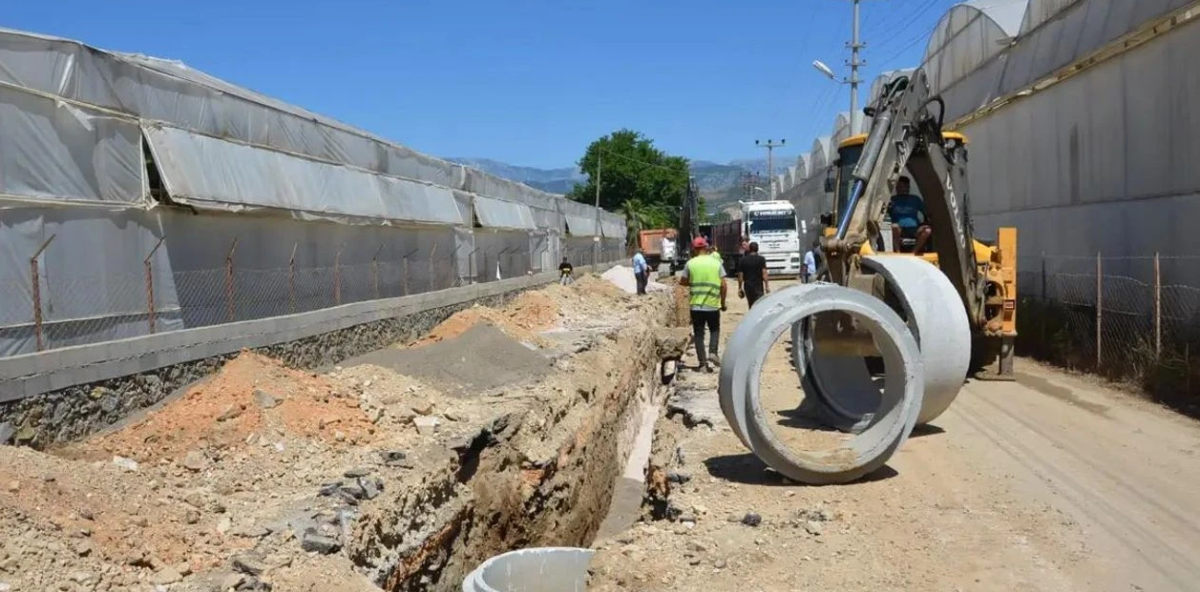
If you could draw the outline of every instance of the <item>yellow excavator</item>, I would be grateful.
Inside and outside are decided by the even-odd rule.
[[[874,294],[890,303],[896,300],[884,277],[862,265],[865,257],[918,257],[938,267],[952,284],[967,315],[972,335],[972,368],[977,378],[1011,379],[1016,326],[1017,229],[1001,227],[994,242],[976,238],[970,216],[967,171],[968,139],[960,133],[942,131],[944,104],[940,97],[931,97],[923,70],[916,70],[911,77],[899,77],[888,84],[864,111],[873,120],[869,133],[848,138],[839,144],[837,157],[826,181],[826,190],[834,194],[834,210],[821,216],[824,227],[820,248],[822,259],[821,279]],[[909,253],[915,239],[907,237],[887,248],[892,236],[886,229],[887,207],[897,182],[903,175],[913,179],[924,204],[926,223],[932,230],[931,248],[919,256]],[[857,340],[831,323],[817,323],[817,335],[841,334],[841,339],[817,339],[829,351],[870,353],[866,335]],[[995,360],[996,370],[980,371]]]
[[[835,194],[832,211],[822,215],[823,231],[818,243],[820,282],[797,285],[770,293],[749,310],[729,337],[718,383],[719,403],[733,431],[748,448],[775,470],[794,480],[814,484],[847,483],[880,468],[917,427],[935,421],[952,404],[972,370],[977,378],[1011,379],[1015,325],[1017,231],[1002,227],[993,243],[976,238],[971,222],[967,178],[967,137],[943,131],[944,101],[932,93],[923,70],[894,78],[863,112],[872,119],[868,134],[843,141],[826,190]],[[790,329],[792,361],[804,392],[794,416],[853,434],[833,450],[796,450],[773,433],[780,420],[763,405],[760,390],[762,370],[773,343]],[[925,217],[916,237],[896,232],[900,244],[888,246],[888,208],[901,177],[909,177],[920,193]],[[931,246],[927,255],[907,252],[917,242]],[[980,371],[998,357],[998,371]]]

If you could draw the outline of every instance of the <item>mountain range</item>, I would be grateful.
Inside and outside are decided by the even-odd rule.
[[[528,185],[544,191],[561,194],[566,193],[575,185],[586,183],[587,176],[574,167],[546,169],[514,165],[486,158],[466,157],[451,157],[446,160],[480,169],[491,174]],[[690,168],[700,190],[707,197],[709,202],[721,202],[736,198],[740,194],[743,175],[747,173],[762,173],[759,183],[765,186],[766,181],[767,158],[741,159],[722,164],[700,160],[691,161]],[[795,161],[795,156],[782,156],[775,157],[774,166],[776,174],[784,173]]]

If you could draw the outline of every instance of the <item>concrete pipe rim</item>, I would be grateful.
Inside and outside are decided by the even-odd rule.
[[[736,420],[730,423],[734,431],[744,430],[749,443],[748,448],[769,466],[793,480],[813,484],[828,484],[852,481],[881,467],[907,438],[914,424],[923,394],[923,376],[917,345],[900,317],[882,302],[866,294],[833,284],[807,284],[775,292],[763,299],[739,325],[732,343],[743,344],[740,349],[728,351],[722,370],[721,391],[722,403]],[[790,450],[775,438],[765,420],[758,393],[758,385],[767,353],[786,329],[802,318],[834,310],[856,313],[869,320],[891,345],[892,375],[885,386],[891,385],[893,398],[898,387],[902,394],[869,434],[851,439],[857,451],[853,462],[842,461],[832,465],[779,453]],[[901,375],[905,378],[901,384],[896,384]]]
[[[596,552],[594,549],[575,547],[532,547],[510,551],[493,556],[481,563],[464,578],[462,588],[463,592],[507,592],[507,590],[494,587],[492,583],[497,575],[510,575],[514,567],[513,562],[518,567],[531,562],[526,560],[539,561],[543,564],[536,573],[529,574],[536,580],[545,577],[544,561],[558,558],[562,560],[566,569],[579,566],[569,565],[575,563],[582,563],[579,572],[586,586],[587,568]],[[527,585],[520,588],[524,590],[543,590],[550,592],[548,588],[531,587]],[[496,568],[504,568],[507,574],[493,573]]]
[[[883,307],[865,306],[862,301],[846,300],[819,304],[807,314],[797,312],[775,320],[770,329],[760,334],[759,344],[766,343],[767,347],[755,349],[756,354],[751,363],[753,380],[748,384],[749,394],[750,438],[758,442],[787,463],[832,480],[853,479],[877,469],[890,458],[890,453],[906,440],[913,427],[923,394],[922,370],[915,342],[898,316],[881,302],[864,294],[872,302],[878,302]],[[861,320],[876,340],[885,361],[885,382],[882,402],[884,406],[871,425],[835,450],[819,452],[793,449],[782,443],[772,429],[761,400],[760,389],[761,372],[769,351],[792,322],[823,312],[843,311]],[[849,452],[853,454],[853,460],[843,455]],[[809,480],[811,475],[797,474]],[[885,311],[893,316],[889,320]],[[846,298],[843,292],[838,298]]]
[[[969,319],[958,292],[949,279],[938,267],[921,258],[905,257],[870,256],[863,259],[864,267],[881,275],[894,291],[907,319],[910,332],[918,344],[925,367],[925,395],[916,425],[924,425],[934,420],[947,410],[961,391],[969,370],[972,344]]]

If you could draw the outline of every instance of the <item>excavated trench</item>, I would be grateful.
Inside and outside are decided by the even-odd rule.
[[[661,374],[664,359],[678,359],[688,342],[686,330],[676,329],[675,303],[656,296],[643,321],[588,330],[576,352],[557,361],[552,375],[524,394],[505,395],[520,401],[448,445],[424,451],[418,461],[425,469],[420,480],[389,491],[359,517],[345,551],[358,569],[385,591],[460,590],[465,576],[489,557],[518,548],[552,546],[587,546],[600,534],[613,534],[625,529],[640,515],[652,435],[668,392]]]

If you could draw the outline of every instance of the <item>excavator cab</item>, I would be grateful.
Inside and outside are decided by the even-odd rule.
[[[911,179],[911,192],[925,200],[926,217],[924,221],[933,230],[919,257],[950,275],[969,309],[975,343],[977,364],[984,364],[986,360],[1000,358],[999,375],[1011,375],[1011,348],[1015,333],[1015,277],[1016,229],[1004,228],[994,242],[975,238],[969,220],[965,168],[968,139],[958,132],[941,132],[942,144],[922,146],[905,162],[906,166],[889,176],[894,179],[903,174]],[[854,173],[863,157],[869,136],[863,133],[841,141],[826,184],[834,193],[833,210],[821,216],[825,237],[830,240],[836,236],[838,221],[846,219],[849,209],[863,206],[852,198],[855,181]],[[918,238],[912,233],[901,234],[896,245],[884,200],[876,214],[865,216],[865,239],[853,255],[858,257],[877,256],[911,257]],[[939,150],[938,160],[949,164],[949,169],[941,172],[953,176],[954,184],[962,192],[955,196],[941,198],[953,203],[930,202],[920,187],[941,189],[938,185],[946,180],[930,173],[929,159],[924,157],[924,150]],[[962,252],[955,240],[958,233],[963,233],[968,252]],[[978,296],[972,297],[969,282],[984,286]],[[833,279],[839,283],[855,281]]]

